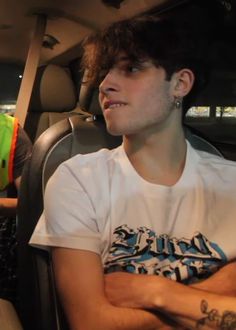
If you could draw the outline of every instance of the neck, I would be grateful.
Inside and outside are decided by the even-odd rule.
[[[131,163],[140,176],[152,183],[170,186],[174,185],[178,181],[182,174],[184,168],[187,148],[183,130],[182,127],[174,130],[164,130],[157,133],[150,134],[145,136],[141,135],[124,136],[123,143],[125,151]]]

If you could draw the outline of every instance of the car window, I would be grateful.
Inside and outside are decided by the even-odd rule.
[[[12,64],[8,64],[2,63],[4,64],[0,64],[0,74],[1,78],[0,83],[0,112],[3,113],[7,113],[13,115],[15,110],[17,97],[19,90],[22,76],[23,72],[23,66]]]
[[[236,106],[220,106],[212,107],[208,105],[209,106],[195,106],[190,108],[186,114],[186,117],[198,118],[200,120],[206,118],[227,118],[231,119],[236,118]]]

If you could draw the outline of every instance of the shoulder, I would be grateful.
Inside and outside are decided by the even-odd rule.
[[[106,149],[102,149],[96,152],[91,153],[87,154],[79,154],[62,163],[57,169],[50,180],[50,185],[56,186],[64,184],[67,185],[78,184],[86,189],[94,188],[96,186],[102,186],[104,187],[109,180],[111,163],[116,161],[116,157],[119,160],[120,148],[119,146],[118,148],[110,150]]]
[[[76,205],[76,208],[80,207],[86,212],[89,210],[97,210],[102,208],[102,215],[104,211],[104,207],[109,199],[110,183],[111,173],[109,169],[110,167],[109,162],[115,158],[117,153],[119,154],[119,148],[111,150],[105,149],[92,153],[83,155],[79,154],[66,161],[61,164],[50,178],[46,187],[45,204],[45,208],[50,209],[56,209],[61,202],[63,201],[67,203],[69,208]]]
[[[194,148],[195,155],[196,153],[199,160],[198,164],[201,170],[204,174],[211,173],[213,177],[213,175],[223,179],[225,181],[227,177],[230,180],[234,180],[233,177],[236,181],[236,162],[234,161],[229,160],[217,155],[212,154],[207,152],[196,150]]]
[[[210,164],[213,166],[220,166],[218,167],[225,166],[231,168],[235,168],[236,171],[236,162],[231,160],[226,159],[223,157],[216,155],[203,151],[195,150],[195,152],[199,155],[200,161],[201,159],[202,164]]]
[[[114,162],[119,161],[120,156],[121,152],[121,147],[117,147],[117,148],[110,150],[105,148],[95,152],[87,154],[79,154],[75,156],[64,162],[60,165],[60,169],[62,170],[66,168],[69,171],[73,173],[76,172],[83,171],[83,175],[91,171],[95,173],[99,172],[100,173],[106,171],[110,165],[111,162]]]

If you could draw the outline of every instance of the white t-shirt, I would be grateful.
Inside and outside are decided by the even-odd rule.
[[[185,167],[181,177],[177,183],[171,187],[153,184],[140,177],[131,164],[122,146],[112,150],[103,149],[97,152],[85,155],[78,155],[60,165],[48,183],[45,195],[45,209],[31,239],[30,243],[39,247],[46,246],[57,246],[78,249],[89,250],[101,255],[104,266],[105,272],[119,271],[162,275],[185,283],[189,283],[208,276],[224,264],[236,257],[236,163],[205,152],[197,151],[187,141],[187,151]]]

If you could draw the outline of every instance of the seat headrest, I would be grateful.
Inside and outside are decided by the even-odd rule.
[[[39,67],[36,75],[29,107],[29,112],[67,112],[73,110],[76,106],[77,101],[77,97],[75,87],[68,71],[62,67],[52,64],[47,65]]]

